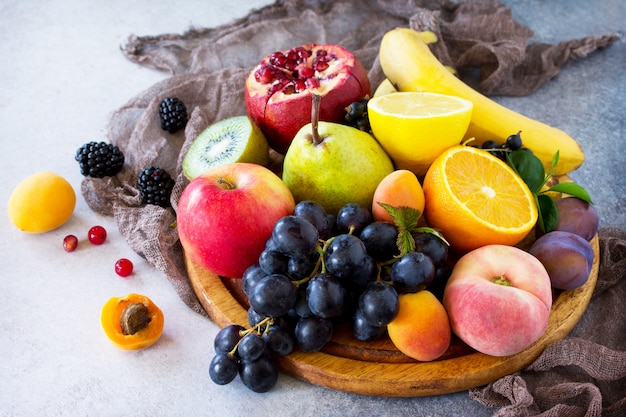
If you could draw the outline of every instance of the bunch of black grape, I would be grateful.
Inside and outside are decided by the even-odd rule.
[[[530,149],[523,146],[523,142],[521,136],[521,130],[518,133],[508,136],[505,142],[500,146],[496,141],[492,140],[487,140],[479,147],[484,150],[485,150],[500,159],[505,162],[507,161],[506,153],[511,151],[522,150],[529,152],[533,152]]]
[[[297,204],[293,214],[282,218],[276,223],[257,264],[248,268],[242,278],[242,287],[249,300],[248,321],[251,328],[247,330],[239,326],[228,326],[218,333],[215,342],[216,354],[210,368],[211,379],[220,384],[229,383],[239,374],[245,385],[257,392],[268,391],[277,381],[277,368],[272,359],[272,354],[287,355],[295,347],[304,352],[319,352],[331,339],[336,325],[348,322],[355,338],[362,341],[374,340],[386,334],[386,325],[396,317],[399,307],[398,294],[416,292],[426,288],[440,295],[451,270],[447,266],[448,246],[437,235],[417,230],[410,234],[413,250],[401,254],[398,240],[399,228],[392,223],[373,221],[370,210],[357,204],[346,204],[335,216],[327,214],[323,207],[313,201],[304,201]],[[278,341],[270,343],[272,336]]]
[[[269,318],[248,329],[238,325],[230,325],[225,327],[218,332],[214,340],[215,355],[210,363],[209,372],[211,378],[216,384],[223,385],[230,383],[239,375],[242,382],[251,390],[259,393],[268,391],[276,384],[278,376],[278,370],[271,354],[284,355],[292,352],[294,344],[293,339],[289,332],[282,327],[276,324],[274,320]]]
[[[368,95],[362,99],[351,103],[345,108],[344,119],[344,124],[354,127],[358,129],[369,133],[371,129],[367,110],[367,106],[369,99]]]

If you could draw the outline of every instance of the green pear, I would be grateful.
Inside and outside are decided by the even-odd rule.
[[[394,170],[392,161],[372,135],[358,129],[337,123],[318,121],[320,97],[313,95],[312,122],[302,127],[295,136],[284,157],[282,178],[297,201],[312,200],[323,206],[328,213],[336,214],[341,207],[348,203],[358,203],[366,207],[371,207],[375,190],[382,179]]]

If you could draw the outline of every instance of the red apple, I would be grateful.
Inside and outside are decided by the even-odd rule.
[[[487,245],[472,251],[461,257],[454,267],[444,292],[443,303],[448,313],[453,332],[468,345],[480,352],[495,356],[506,356],[519,353],[540,338],[547,328],[552,302],[551,282],[547,272],[539,260],[530,254],[518,248],[504,245]]]
[[[370,95],[370,85],[367,73],[361,64],[353,54],[341,46],[332,44],[308,44],[285,51],[273,53],[267,56],[250,72],[245,84],[244,95],[248,115],[262,129],[272,149],[284,154],[292,140],[300,128],[311,121],[312,92],[323,97],[320,112],[320,121],[340,122],[344,119],[345,109],[349,104]]]
[[[248,163],[233,163],[216,167],[195,178],[184,189],[178,202],[177,224],[180,241],[186,253],[194,262],[212,272],[225,277],[240,278],[246,269],[257,262],[277,220],[293,212],[295,204],[292,194],[279,177],[270,170],[260,165]]]

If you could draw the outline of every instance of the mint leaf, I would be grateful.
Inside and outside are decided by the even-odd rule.
[[[543,186],[545,182],[546,177],[543,164],[536,156],[528,152],[520,150],[507,152],[507,161],[508,163],[527,185],[533,193],[538,194]]]
[[[393,218],[394,224],[398,229],[398,236],[396,242],[401,256],[415,249],[415,242],[411,232],[417,228],[419,218],[421,214],[420,211],[414,208],[406,206],[395,207],[385,203],[378,202],[378,204],[386,210],[390,215]]]
[[[555,203],[550,196],[543,194],[537,195],[537,205],[539,212],[538,223],[540,228],[542,232],[547,233],[551,231],[555,228],[558,221],[558,211],[557,207]]]
[[[390,214],[394,221],[394,224],[400,229],[405,229],[409,231],[413,231],[417,226],[419,218],[421,214],[420,211],[414,208],[406,206],[395,207],[389,204],[385,203],[378,202],[378,204],[386,210]]]
[[[548,192],[552,191],[564,193],[581,199],[593,205],[593,203],[587,191],[581,186],[573,182],[565,182],[554,185],[544,192]]]
[[[440,239],[448,246],[450,246],[450,244],[445,238],[438,230],[429,227],[423,226],[425,227],[420,227],[414,230],[413,231],[413,232],[424,233],[428,233],[432,234],[436,236]]]

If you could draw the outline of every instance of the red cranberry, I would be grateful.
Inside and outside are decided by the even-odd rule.
[[[93,226],[93,227],[89,229],[88,235],[88,239],[92,244],[99,245],[103,244],[105,242],[107,235],[106,229],[104,227],[100,226]]]
[[[115,264],[115,273],[121,277],[126,277],[130,275],[132,273],[133,269],[133,264],[130,260],[125,258],[120,258]]]
[[[76,250],[78,245],[78,238],[74,235],[66,235],[63,241],[63,247],[66,252],[72,252]]]

